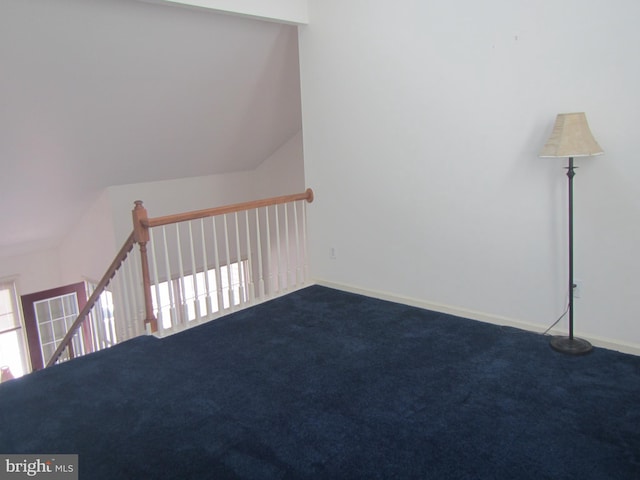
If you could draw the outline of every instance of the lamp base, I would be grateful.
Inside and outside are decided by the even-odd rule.
[[[551,348],[562,353],[572,355],[583,355],[592,351],[593,347],[588,341],[573,337],[573,338],[565,336],[554,336],[550,341]]]

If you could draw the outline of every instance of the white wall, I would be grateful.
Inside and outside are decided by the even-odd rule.
[[[103,190],[95,200],[88,208],[81,219],[66,236],[59,247],[60,273],[62,284],[70,284],[84,280],[99,281],[112,261],[122,242],[116,244],[113,227],[111,207],[107,190]],[[59,285],[53,285],[51,288]]]
[[[526,322],[543,329],[561,316],[567,301],[566,233],[567,215],[565,161],[537,158],[559,112],[586,111],[593,133],[605,151],[602,157],[580,159],[575,182],[575,276],[582,281],[582,295],[575,305],[576,333],[590,338],[610,339],[640,348],[640,256],[637,251],[640,240],[640,164],[636,158],[635,130],[640,118],[639,1],[619,0],[614,5],[604,0],[541,0],[534,2],[451,0],[352,1],[309,0],[310,25],[300,27],[300,45],[306,182],[317,194],[309,212],[313,275],[316,279],[413,299],[500,321]],[[329,259],[330,248],[335,248],[336,259]]]
[[[108,192],[113,220],[113,229],[118,249],[133,229],[131,214],[135,200],[142,200],[150,217],[155,217],[194,210],[203,209],[304,191],[304,167],[302,155],[302,135],[298,133],[260,164],[257,169],[249,171],[171,180],[109,187]]]
[[[303,138],[301,130],[262,163],[253,173],[253,190],[257,198],[265,198],[302,192],[306,190],[304,171],[303,148]]]
[[[201,8],[205,8],[223,12],[238,14],[273,21],[298,24],[303,24],[308,22],[308,7],[307,0],[142,0],[151,3],[167,3]]]
[[[18,295],[22,295],[36,292],[63,285],[60,270],[60,265],[58,251],[57,249],[49,249],[28,254],[8,257],[3,257],[0,263],[0,278],[8,278],[15,279],[16,283],[16,287]]]
[[[108,188],[113,218],[114,230],[118,246],[121,246],[133,229],[131,213],[135,200],[142,200],[148,212],[149,217],[155,217],[212,207],[254,199],[253,194],[250,190],[251,184],[251,172],[236,173],[195,177],[165,181],[115,186]]]

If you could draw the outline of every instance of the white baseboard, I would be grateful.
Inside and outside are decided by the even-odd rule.
[[[331,288],[398,303],[470,319],[501,326],[508,326],[542,334],[548,327],[528,322],[447,305],[436,303],[384,292],[363,289],[355,286],[337,283],[324,280],[316,279],[313,283]],[[640,356],[640,345],[629,343],[607,338],[580,334],[579,337],[587,340],[595,346]],[[564,331],[553,329],[548,333],[559,335],[566,335]]]

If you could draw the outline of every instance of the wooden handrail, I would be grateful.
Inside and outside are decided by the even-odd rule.
[[[97,301],[100,296],[105,290],[108,285],[121,265],[133,248],[135,243],[134,238],[134,233],[132,232],[123,245],[113,261],[87,301],[85,305],[55,351],[51,358],[47,362],[46,367],[53,365],[61,355],[65,348],[72,347],[71,340]]]
[[[246,202],[219,207],[159,217],[140,220],[143,227],[148,228],[197,219],[220,215],[259,208],[274,205],[292,202],[300,200],[305,200],[309,203],[313,202],[314,195],[312,189],[308,188],[305,192],[301,193],[274,197],[260,200]]]

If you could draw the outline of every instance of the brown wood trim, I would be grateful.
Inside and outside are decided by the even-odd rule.
[[[108,285],[115,274],[134,246],[134,235],[132,231],[113,261],[89,298],[53,355],[48,361],[46,365],[48,367],[54,364],[58,359],[65,348],[70,344],[71,340],[82,323]]]
[[[77,296],[78,308],[83,309],[87,303],[85,283],[83,282],[64,286],[20,296],[24,318],[25,330],[27,334],[28,346],[32,370],[38,370],[43,368],[45,360],[42,355],[35,309],[32,304],[37,301],[69,294],[75,292]]]
[[[274,205],[292,202],[300,200],[305,200],[310,203],[313,201],[314,195],[312,189],[308,188],[305,192],[301,193],[274,197],[253,201],[212,208],[177,214],[139,220],[144,227],[148,228],[186,221],[209,217],[259,208]]]

